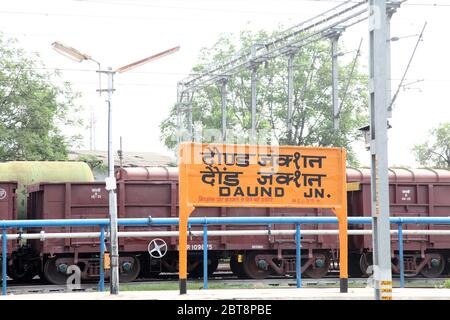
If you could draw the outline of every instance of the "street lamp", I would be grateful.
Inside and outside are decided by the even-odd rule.
[[[112,134],[112,94],[114,90],[113,85],[113,77],[116,72],[121,73],[128,71],[149,62],[179,51],[180,47],[178,46],[121,67],[113,71],[111,66],[105,71],[99,70],[99,74],[106,73],[108,78],[108,88],[103,90],[100,88],[99,93],[106,91],[108,95],[108,168],[109,175],[105,180],[106,189],[109,193],[110,241],[111,269],[110,294],[118,294],[119,288],[119,263],[117,215],[117,199],[115,191],[116,187],[116,181],[114,175],[113,135]],[[73,60],[80,62],[87,60],[91,60],[98,63],[100,69],[100,64],[89,56],[71,47],[64,45],[59,42],[54,42],[52,45],[56,51]]]
[[[81,52],[74,48],[57,41],[56,41],[52,43],[52,45],[53,49],[59,53],[77,62],[81,62],[85,60],[89,60],[94,62],[98,65],[99,79],[99,95],[101,95],[101,67],[100,62],[99,62],[95,60],[90,56]]]

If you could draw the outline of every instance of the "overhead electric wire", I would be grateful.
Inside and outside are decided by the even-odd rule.
[[[427,22],[425,22],[421,32],[419,36],[413,51],[406,68],[398,87],[392,99],[388,109],[392,109],[392,107],[398,95],[401,88],[406,77],[406,75],[410,67],[411,63],[413,59],[419,44],[422,39],[425,28],[426,28]]]
[[[215,12],[224,13],[254,14],[271,15],[291,15],[292,11],[287,12],[265,11],[267,12],[262,11],[248,10],[222,9],[224,8],[218,9],[214,9],[203,7],[191,7],[181,6],[161,5],[157,5],[145,3],[139,3],[124,1],[116,1],[92,0],[75,0],[78,2],[94,3],[115,5],[131,7],[144,7],[164,9],[171,9],[195,11]]]
[[[53,12],[26,11],[3,10],[0,10],[0,14],[25,15],[35,15],[47,17],[51,16],[72,17],[94,18],[95,19],[101,18],[110,19],[121,19],[144,20],[163,20],[161,21],[168,20],[193,20],[186,16],[181,17],[153,16],[132,16],[110,15],[102,15],[69,13]],[[217,18],[206,19],[197,17],[195,17],[195,21],[213,21],[217,19]]]
[[[180,17],[165,17],[155,16],[151,17],[147,16],[134,16],[100,15],[82,14],[72,13],[50,12],[28,11],[0,10],[0,14],[12,14],[33,15],[54,16],[75,17],[98,18],[102,18],[113,19],[117,18],[130,19],[146,19],[169,20],[188,20],[186,16]],[[227,12],[227,10],[219,9],[196,8],[169,6],[141,5],[137,4],[138,6],[162,8],[172,9],[187,10],[187,9],[191,10],[212,11],[220,13]],[[436,3],[413,3],[407,2],[402,4],[402,6],[420,6],[442,8],[450,8],[450,4]],[[297,0],[300,1],[314,3],[324,2],[345,4],[346,3],[358,3],[362,1],[329,0]],[[265,14],[265,12],[251,11],[239,11],[235,10],[235,12],[246,14]],[[276,14],[281,15],[291,15],[293,12],[282,12],[270,11],[272,12],[267,12],[267,14],[272,15]],[[131,3],[120,3],[124,5],[131,6]],[[214,20],[215,18],[210,19],[200,19],[203,20]],[[83,1],[88,2],[95,3],[95,1]],[[197,16],[194,20],[199,20]],[[230,12],[234,12],[229,10],[228,10]]]
[[[402,3],[402,6],[418,6],[437,7],[450,7],[450,4],[433,2],[434,3],[424,3],[426,2],[416,3],[405,0],[408,2]],[[344,0],[295,0],[298,1],[303,2],[318,3],[322,2],[337,3],[342,3],[347,2]],[[351,3],[355,3],[359,1],[353,0],[355,1],[350,1]]]
[[[47,70],[54,71],[75,72],[91,72],[93,73],[98,71],[98,69],[87,69],[69,68],[47,67],[35,67],[33,68],[23,68],[20,70]],[[145,74],[166,75],[171,75],[175,76],[184,75],[188,76],[189,75],[193,75],[192,73],[186,72],[173,72],[151,71],[131,71],[127,73],[130,74]]]
[[[118,1],[96,0],[73,0],[71,1],[90,3],[100,3],[114,5],[120,5],[132,7],[143,7],[164,8],[173,9],[190,10],[213,11],[220,11],[222,10],[208,9],[209,8],[189,7],[172,6],[164,5],[155,5],[142,2],[140,3],[136,2]],[[335,3],[343,3],[347,2],[352,3],[357,3],[357,0],[307,0],[296,0],[290,2],[307,2],[312,4]],[[439,7],[450,7],[450,4],[441,3],[437,2],[429,3],[424,2],[416,3],[407,1],[401,5],[412,6],[416,6]],[[258,13],[253,11],[223,10],[232,12],[233,11],[245,13]],[[266,14],[265,12],[261,12],[262,14]],[[279,0],[275,2],[280,2]]]
[[[363,42],[363,38],[361,38],[356,54],[352,63],[352,65],[350,73],[348,77],[343,97],[340,103],[338,110],[338,117],[340,113],[344,104],[345,100],[347,96],[350,83],[353,77],[353,75],[356,65],[358,59],[360,55],[361,47]]]
[[[203,85],[214,80],[218,75],[223,74],[235,73],[238,70],[246,66],[256,59],[269,59],[283,54],[283,50],[293,46],[299,47],[318,40],[323,37],[322,33],[326,30],[357,17],[367,11],[367,8],[356,11],[359,7],[367,3],[367,0],[362,0],[353,5],[349,5],[349,0],[325,12],[292,27],[284,31],[275,37],[263,40],[263,45],[259,50],[266,50],[262,54],[257,52],[256,56],[249,60],[250,55],[248,49],[240,51],[221,64],[211,64],[206,67],[202,75],[181,80],[180,83],[187,89],[192,89]],[[299,39],[294,39],[297,35],[306,32],[312,32]],[[316,28],[322,24],[326,25],[321,30]],[[342,17],[348,13],[350,17]]]

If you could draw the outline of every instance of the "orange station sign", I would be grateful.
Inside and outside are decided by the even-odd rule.
[[[344,148],[329,148],[285,146],[236,145],[214,144],[181,143],[179,151],[179,165],[180,243],[180,279],[186,279],[187,239],[187,221],[194,208],[204,206],[243,207],[325,208],[332,208],[339,220],[341,259],[341,278],[347,278],[347,214],[346,191],[346,153]]]
[[[338,148],[278,147],[238,145],[211,145],[190,144],[182,146],[182,162],[185,178],[187,182],[187,206],[242,206],[265,207],[269,206],[286,207],[333,207],[340,206],[345,195],[342,191],[345,186],[345,176],[341,173],[345,165],[345,150]]]

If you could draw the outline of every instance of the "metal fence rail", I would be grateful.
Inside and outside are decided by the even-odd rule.
[[[36,220],[0,220],[0,228],[2,228],[2,296],[7,294],[7,241],[20,238],[27,239],[39,239],[43,240],[51,238],[100,238],[100,268],[99,291],[104,291],[103,255],[105,250],[105,238],[110,234],[104,230],[109,226],[109,219],[70,219]],[[208,288],[207,266],[208,256],[208,236],[267,235],[269,230],[250,230],[208,231],[207,225],[226,225],[230,224],[237,225],[295,224],[295,230],[270,230],[271,234],[295,235],[296,243],[296,275],[297,287],[301,289],[300,254],[301,235],[338,234],[338,230],[301,230],[300,224],[337,224],[339,219],[332,217],[206,217],[202,218],[189,218],[189,225],[203,225],[203,231],[190,231],[190,236],[203,236],[203,267],[204,289]],[[404,288],[403,243],[403,234],[450,235],[450,230],[403,230],[403,224],[427,224],[450,225],[450,217],[390,217],[390,224],[397,224],[397,230],[391,230],[391,234],[398,234],[399,247],[400,279],[400,286]],[[7,234],[7,228],[63,227],[68,226],[96,226],[100,228],[100,232],[56,233],[48,233],[44,232],[29,234]],[[125,226],[143,226],[178,225],[179,218],[150,218],[124,218],[118,219],[118,225]],[[134,231],[130,232],[119,232],[119,237],[134,237],[177,236],[179,231]],[[371,224],[373,219],[366,217],[348,217],[348,224]],[[371,234],[372,230],[348,230],[348,235],[360,235]]]

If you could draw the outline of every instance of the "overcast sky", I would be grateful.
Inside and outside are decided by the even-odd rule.
[[[177,45],[182,46],[179,52],[115,77],[115,93],[113,98],[114,135],[116,151],[119,144],[119,136],[123,137],[124,151],[149,151],[170,154],[159,139],[159,124],[168,114],[170,106],[176,101],[176,83],[187,75],[197,60],[199,49],[213,45],[221,33],[237,33],[244,29],[257,30],[261,29],[272,30],[280,24],[289,27],[337,5],[339,1],[289,0],[129,0],[39,0],[2,0],[0,6],[0,30],[5,36],[17,38],[21,47],[29,51],[37,51],[48,69],[62,69],[62,79],[73,83],[75,89],[83,93],[83,98],[79,101],[85,106],[85,120],[89,122],[90,110],[94,110],[97,122],[95,140],[96,148],[104,151],[107,147],[107,113],[105,96],[101,97],[95,91],[98,87],[97,65],[89,61],[78,63],[61,56],[51,48],[51,42],[60,41],[90,55],[104,66],[119,67]],[[450,121],[450,112],[448,95],[450,84],[450,72],[448,32],[450,28],[450,0],[408,0],[392,19],[392,36],[406,36],[418,34],[426,20],[428,24],[407,77],[407,83],[417,80],[423,80],[400,91],[391,121],[393,128],[389,130],[389,165],[417,166],[410,150],[413,145],[425,141],[431,128],[444,121]],[[392,68],[393,90],[395,92],[418,37],[408,37],[392,43]],[[341,39],[347,50],[355,50],[362,36],[366,43],[368,36],[367,22],[363,22],[344,33]],[[363,164],[369,165],[369,156],[362,141],[354,145]],[[368,66],[366,44],[361,58],[362,63]],[[84,133],[85,150],[89,148],[89,130]]]

